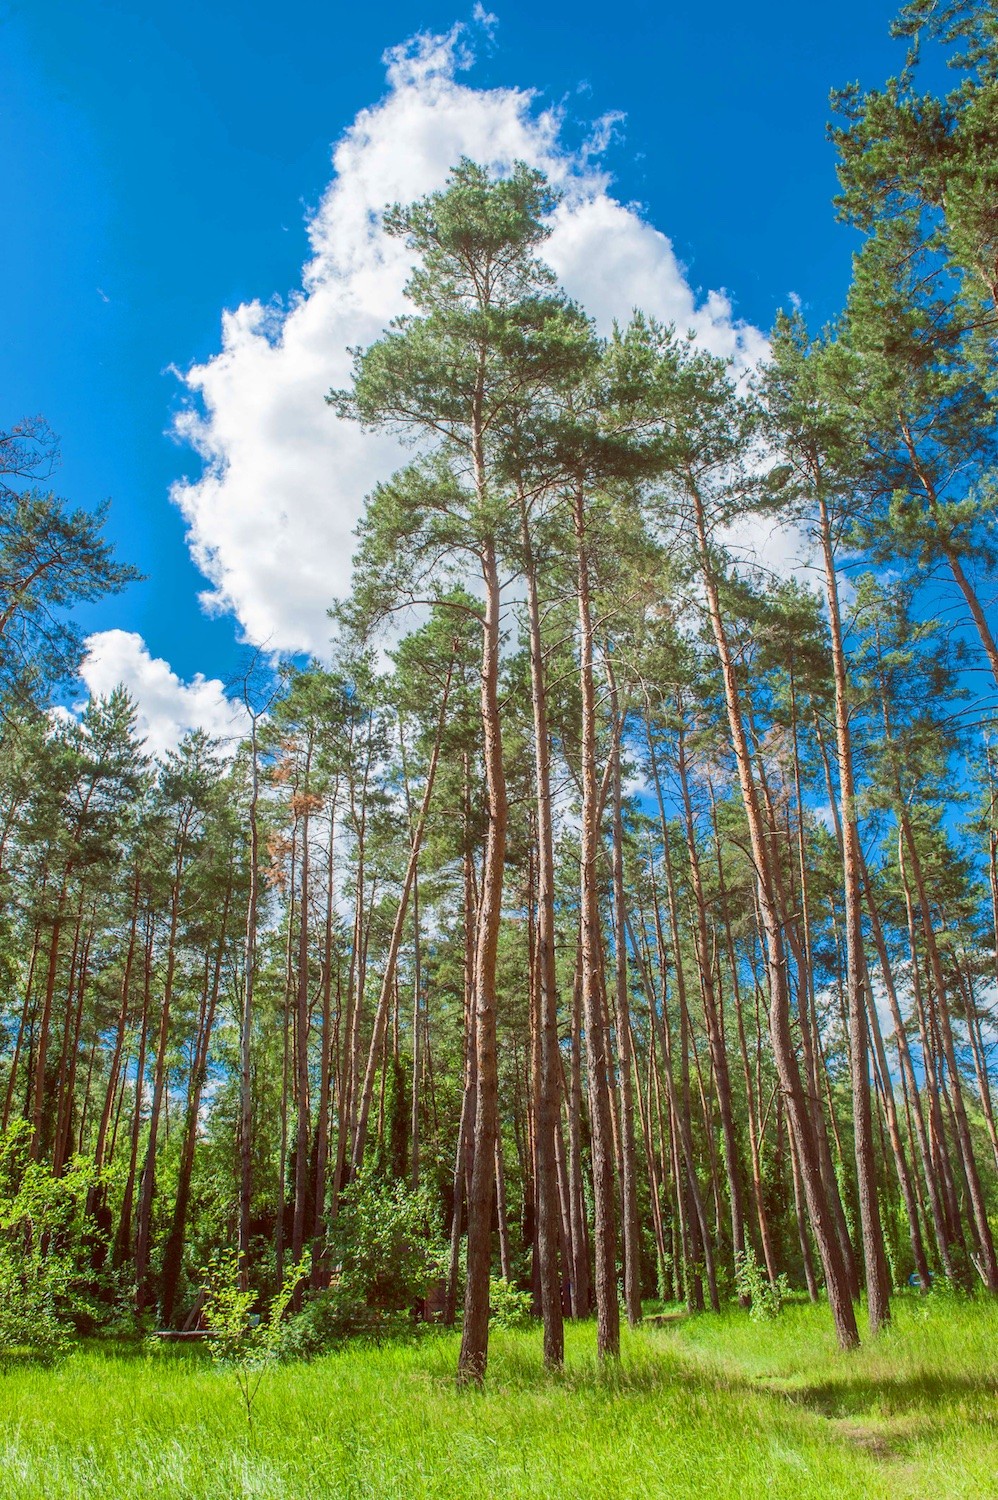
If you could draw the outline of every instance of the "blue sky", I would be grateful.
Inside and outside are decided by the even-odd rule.
[[[639,205],[641,217],[670,239],[675,256],[643,239],[645,275],[670,280],[663,307],[690,305],[723,338],[742,321],[764,331],[795,292],[816,324],[836,313],[849,275],[850,234],[833,221],[834,157],[824,135],[829,88],[855,78],[874,86],[899,67],[901,51],[887,36],[892,2],[844,0],[830,9],[759,0],[753,5],[497,3],[495,25],[447,3],[353,5],[175,0],[169,7],[119,0],[36,0],[0,6],[0,173],[5,186],[0,357],[0,425],[42,411],[63,440],[59,490],[84,505],[112,496],[112,532],[120,552],[149,578],[86,614],[87,630],[134,632],[186,682],[197,673],[227,679],[240,657],[239,635],[315,646],[320,630],[297,609],[290,550],[261,572],[245,559],[287,521],[300,552],[312,522],[293,513],[301,474],[283,498],[267,475],[282,473],[281,453],[337,468],[337,450],[293,433],[293,399],[274,404],[269,386],[317,393],[308,421],[321,422],[321,396],[338,375],[316,354],[321,300],[297,324],[301,354],[267,362],[261,338],[283,340],[289,328],[236,329],[228,368],[218,362],[222,311],[295,293],[311,256],[305,222],[319,213],[318,281],[341,277],[340,303],[361,285],[334,238],[353,198],[329,198],[332,146],[352,129],[349,165],[359,183],[407,181],[403,170],[418,123],[447,118],[441,151],[467,128],[471,145],[506,121],[514,144],[522,132],[605,204]],[[210,494],[196,487],[202,460],[170,431],[176,413],[200,397],[177,376],[195,364],[208,371],[214,409],[200,435],[243,482]],[[445,63],[398,65],[392,86],[396,107],[355,122],[386,99],[385,52],[419,33],[451,38]],[[353,499],[333,487],[329,504],[345,512],[342,528],[317,534],[309,607],[316,618],[322,546],[329,547],[330,592],[341,578]],[[191,521],[202,550],[217,558],[213,585],[224,607],[212,617],[197,602],[206,585],[184,538]],[[374,449],[339,478],[355,487],[392,457]],[[641,236],[634,215],[613,219],[629,262]],[[185,475],[193,482],[187,520],[168,495]],[[232,537],[226,518],[241,505],[253,510],[253,526]],[[272,444],[241,449],[240,422]],[[724,290],[731,304],[708,311],[707,293]],[[608,141],[599,162],[584,142]],[[267,593],[288,597],[268,615]],[[558,120],[530,127],[552,108]],[[437,150],[428,124],[422,147]],[[380,294],[393,301],[390,274]]]

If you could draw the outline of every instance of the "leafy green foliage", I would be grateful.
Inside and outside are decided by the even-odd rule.
[[[773,1283],[757,1260],[754,1250],[750,1247],[736,1258],[735,1273],[735,1287],[739,1298],[747,1299],[750,1304],[750,1316],[756,1321],[762,1322],[769,1321],[779,1316],[790,1293],[789,1279],[781,1272]]]
[[[75,673],[83,654],[83,632],[68,612],[75,603],[91,602],[118,591],[140,576],[133,567],[118,563],[103,532],[108,512],[107,502],[92,512],[73,508],[51,491],[40,488],[58,463],[57,441],[41,419],[27,419],[0,433],[0,695],[33,693]]]
[[[490,1323],[493,1327],[511,1329],[527,1326],[531,1322],[532,1302],[531,1294],[501,1277],[491,1277],[489,1287]]]
[[[213,1361],[233,1374],[244,1407],[248,1430],[252,1431],[253,1406],[266,1368],[281,1356],[282,1321],[297,1288],[308,1272],[309,1256],[288,1269],[265,1317],[254,1313],[259,1294],[243,1285],[240,1272],[238,1251],[218,1251],[203,1274],[207,1291],[202,1311],[203,1320],[210,1334],[209,1347]]]
[[[94,1273],[93,1258],[95,1247],[94,1226],[87,1212],[88,1198],[98,1179],[93,1164],[80,1156],[71,1161],[63,1175],[56,1178],[46,1163],[29,1159],[31,1132],[25,1122],[16,1122],[0,1139],[0,1357],[21,1350],[50,1355],[63,1349],[76,1331],[89,1331],[117,1315],[119,1290],[113,1277]]]
[[[445,1272],[447,1260],[439,1222],[439,1208],[436,1196],[428,1187],[411,1188],[401,1182],[360,1176],[344,1192],[342,1204],[331,1237],[330,1252],[336,1267],[330,1280],[345,1305],[352,1304],[356,1309],[390,1313],[405,1310],[420,1302]]]

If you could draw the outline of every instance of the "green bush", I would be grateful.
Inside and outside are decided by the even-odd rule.
[[[421,1301],[446,1270],[448,1250],[442,1239],[437,1201],[428,1188],[411,1189],[401,1182],[358,1177],[346,1188],[330,1239],[330,1255],[334,1268],[329,1283],[340,1305],[383,1312],[403,1312]]]
[[[359,1176],[345,1189],[327,1247],[327,1260],[332,1266],[327,1287],[311,1292],[301,1310],[287,1321],[282,1332],[281,1351],[284,1358],[310,1358],[350,1336],[362,1334],[379,1338],[400,1333],[411,1325],[410,1315],[445,1272],[448,1252],[441,1235],[437,1201],[429,1188],[411,1189],[401,1182],[370,1174]]]
[[[490,1326],[508,1329],[526,1326],[532,1320],[532,1297],[529,1292],[523,1291],[514,1284],[500,1277],[491,1277],[489,1289]]]
[[[54,1176],[47,1164],[30,1159],[31,1127],[19,1120],[0,1139],[0,1356],[20,1349],[49,1355],[63,1347],[74,1332],[89,1332],[117,1315],[122,1298],[113,1274],[94,1269],[98,1240],[87,1206],[90,1194],[99,1184],[92,1162],[75,1157],[60,1176]]]
[[[371,1308],[344,1285],[312,1291],[299,1312],[287,1319],[282,1330],[280,1354],[283,1359],[311,1359],[352,1337],[365,1336],[377,1342],[387,1338],[397,1338],[412,1331],[413,1324],[408,1312],[388,1311]]]
[[[61,1351],[70,1342],[71,1326],[63,1310],[67,1300],[61,1266],[51,1264],[46,1258],[35,1253],[28,1256],[15,1256],[7,1244],[0,1247],[0,1359],[18,1352],[30,1352],[36,1355],[51,1356]]]
[[[765,1270],[759,1265],[753,1250],[750,1248],[736,1258],[735,1275],[735,1287],[739,1296],[750,1300],[750,1317],[758,1323],[774,1319],[782,1312],[784,1304],[790,1295],[790,1287],[786,1276],[780,1273],[775,1282],[771,1282]]]
[[[310,1293],[301,1309],[286,1320],[282,1332],[280,1350],[282,1359],[309,1359],[323,1352],[344,1338],[352,1331],[356,1306],[352,1298],[344,1298],[336,1288]]]

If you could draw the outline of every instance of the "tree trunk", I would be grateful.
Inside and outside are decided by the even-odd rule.
[[[696,919],[694,935],[706,1029],[720,1116],[728,1191],[733,1253],[736,1267],[744,1256],[746,1247],[740,1164],[723,1016],[714,979],[714,962],[707,921],[707,906],[695,831],[692,800],[690,795],[682,703],[676,703],[679,720],[677,759]]]
[[[45,1084],[49,1033],[52,1015],[65,903],[72,866],[70,862],[66,867],[57,901],[48,950],[45,987],[41,1014],[38,1025],[32,1095],[32,1133],[29,1150],[32,1160],[37,1160],[42,1151],[47,1093]]]
[[[588,1316],[592,1305],[592,1296],[588,1231],[583,1182],[582,1155],[582,990],[581,947],[579,943],[573,989],[570,1070],[570,1083],[566,1100],[568,1120],[572,1263],[572,1316],[576,1319]]]
[[[978,1267],[981,1278],[990,1293],[998,1295],[998,1264],[964,1102],[949,1013],[945,981],[941,958],[932,923],[924,875],[910,820],[903,801],[898,809],[916,889],[929,964],[936,996],[938,1020],[946,1063],[957,1139],[970,1197],[973,1222],[979,1257]]]
[[[624,882],[621,753],[623,722],[612,664],[607,656],[606,667],[612,716],[615,726],[615,740],[611,786],[612,806],[612,870],[615,970],[615,1021],[621,1112],[620,1133],[621,1185],[624,1263],[624,1299],[628,1323],[634,1327],[642,1318],[640,1249],[641,1238],[638,1214],[634,1100],[634,1065],[628,987],[627,946],[624,913]]]
[[[231,879],[227,886],[221,915],[219,936],[210,984],[207,973],[196,1034],[172,1222],[164,1252],[162,1287],[162,1317],[167,1327],[172,1321],[182,1263],[201,1100],[207,1073],[208,1058],[221,982],[232,888]]]
[[[537,902],[536,971],[539,979],[538,1018],[540,1053],[536,1117],[536,1183],[537,1245],[544,1338],[544,1363],[550,1368],[560,1367],[564,1357],[564,1336],[558,1251],[560,1210],[555,1139],[558,1127],[560,1068],[557,1021],[557,984],[555,964],[555,878],[550,769],[550,741],[542,634],[536,572],[525,504],[521,503],[521,532],[527,588],[535,773],[538,898]]]
[[[416,877],[421,846],[433,791],[447,709],[453,665],[452,660],[445,682],[421,806],[410,839],[410,851],[385,964],[385,969],[374,1021],[353,1146],[352,1171],[356,1175],[363,1163],[369,1116],[379,1055],[382,1049],[391,999],[395,990],[396,972],[410,897]]]
[[[703,502],[694,484],[690,489],[695,512],[702,575],[706,590],[710,619],[721,668],[728,719],[749,832],[763,922],[770,993],[770,1033],[776,1067],[797,1149],[808,1208],[825,1274],[825,1282],[837,1335],[843,1348],[858,1344],[858,1333],[847,1272],[836,1235],[833,1217],[822,1183],[816,1139],[801,1078],[790,1023],[790,994],[787,964],[768,847],[752,769],[735,670],[721,611],[719,590],[710,551]]]
[[[252,1093],[251,1048],[255,983],[259,888],[259,833],[258,822],[259,774],[257,732],[257,714],[251,713],[251,736],[250,797],[248,811],[249,836],[247,909],[243,956],[243,992],[240,1010],[239,1135],[239,1214],[238,1245],[241,1289],[247,1291],[249,1284],[249,1252],[252,1193]]]
[[[154,926],[151,913],[147,913],[144,943],[143,998],[135,1079],[135,1093],[130,1135],[129,1163],[125,1182],[114,1254],[114,1264],[117,1269],[132,1257],[132,1216],[138,1157],[151,993],[152,950]]]
[[[495,1173],[494,1146],[497,1126],[496,963],[501,912],[507,825],[507,801],[498,692],[500,663],[500,587],[494,543],[487,541],[482,556],[486,599],[481,676],[481,711],[488,825],[476,934],[473,995],[476,1025],[477,1092],[474,1131],[474,1154],[468,1212],[467,1285],[458,1374],[459,1382],[483,1382],[488,1348],[492,1218]]]
[[[309,943],[311,854],[310,835],[311,802],[310,781],[312,743],[310,738],[304,768],[304,780],[301,798],[301,859],[295,1024],[295,1097],[296,1101],[295,1182],[292,1230],[292,1260],[296,1265],[300,1262],[304,1245],[309,1183],[309,1164],[311,1133],[309,1074],[309,1037],[311,1025]],[[296,1307],[300,1302],[300,1282],[295,1295]]]
[[[836,744],[839,772],[840,818],[846,942],[846,981],[855,1155],[869,1324],[875,1335],[890,1318],[890,1283],[884,1248],[877,1192],[869,1070],[869,1055],[865,989],[866,969],[862,932],[861,848],[857,815],[848,699],[849,691],[830,519],[825,498],[819,495],[819,525],[830,627],[835,703]]]
[[[135,1265],[136,1287],[136,1311],[142,1313],[152,1298],[149,1277],[152,1225],[152,1212],[156,1182],[156,1155],[158,1130],[166,1083],[166,1066],[176,962],[176,951],[183,858],[182,853],[178,858],[171,895],[170,916],[167,944],[166,968],[156,1051],[148,1137],[144,1163],[141,1175],[136,1235]]]
[[[889,1002],[902,1081],[909,1104],[909,1137],[916,1141],[929,1203],[936,1244],[945,1275],[952,1281],[957,1278],[951,1255],[943,1203],[924,1119],[914,1067],[878,909],[864,861],[863,876],[867,907],[885,989]]]
[[[620,1345],[616,1271],[616,1216],[612,1109],[610,1094],[608,1028],[603,976],[598,877],[601,800],[596,761],[596,701],[593,662],[594,639],[591,612],[589,542],[586,533],[583,491],[579,486],[574,497],[574,519],[577,550],[577,586],[580,636],[580,670],[582,705],[582,800],[580,842],[580,927],[582,970],[582,1004],[586,1042],[592,1146],[595,1235],[595,1278],[597,1313],[597,1345],[600,1358],[618,1358]]]

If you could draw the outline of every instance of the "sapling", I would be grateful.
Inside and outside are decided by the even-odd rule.
[[[241,1285],[239,1254],[235,1249],[217,1253],[203,1273],[207,1292],[201,1316],[209,1334],[209,1347],[213,1361],[233,1373],[246,1415],[248,1437],[253,1431],[253,1406],[267,1366],[280,1357],[281,1322],[297,1287],[308,1272],[311,1257],[307,1254],[288,1269],[265,1317],[252,1312],[258,1293]]]

